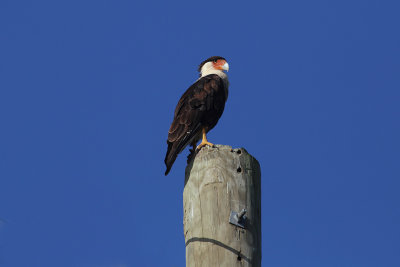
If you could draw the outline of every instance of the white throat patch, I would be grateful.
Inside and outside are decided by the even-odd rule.
[[[227,80],[227,74],[225,73],[221,70],[217,70],[213,67],[213,63],[212,62],[208,62],[204,64],[201,69],[201,74],[200,78],[211,74],[215,74],[221,77],[222,79]]]
[[[201,75],[199,79],[200,79],[205,76],[212,74],[216,74],[217,75],[222,79],[225,86],[224,89],[225,87],[226,98],[228,95],[228,91],[229,83],[227,74],[225,73],[221,70],[217,70],[213,67],[212,62],[208,62],[204,64],[201,69]]]

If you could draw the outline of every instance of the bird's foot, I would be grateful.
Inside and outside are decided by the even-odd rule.
[[[196,151],[198,151],[203,147],[207,145],[211,147],[215,147],[215,145],[207,141],[204,141],[204,140],[196,147]]]
[[[195,155],[197,151],[196,150],[196,143],[195,141],[191,144],[192,148],[190,149],[189,150],[190,154],[188,155],[187,160],[188,165],[189,163]]]
[[[195,156],[196,152],[194,149],[190,149],[189,152],[190,152],[188,156],[187,157],[187,163],[189,164],[193,157]]]

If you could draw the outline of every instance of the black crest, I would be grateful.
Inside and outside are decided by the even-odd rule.
[[[219,59],[221,59],[225,60],[225,58],[218,56],[215,56],[211,57],[205,60],[199,65],[198,70],[200,73],[201,69],[205,63],[215,61]]]

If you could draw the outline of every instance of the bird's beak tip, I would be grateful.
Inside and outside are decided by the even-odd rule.
[[[229,70],[229,64],[226,62],[222,67],[222,69],[228,72]]]

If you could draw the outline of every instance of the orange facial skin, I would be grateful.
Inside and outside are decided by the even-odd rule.
[[[213,65],[215,69],[219,70],[223,70],[223,66],[226,62],[227,61],[223,59],[219,59],[215,62],[213,62]]]

